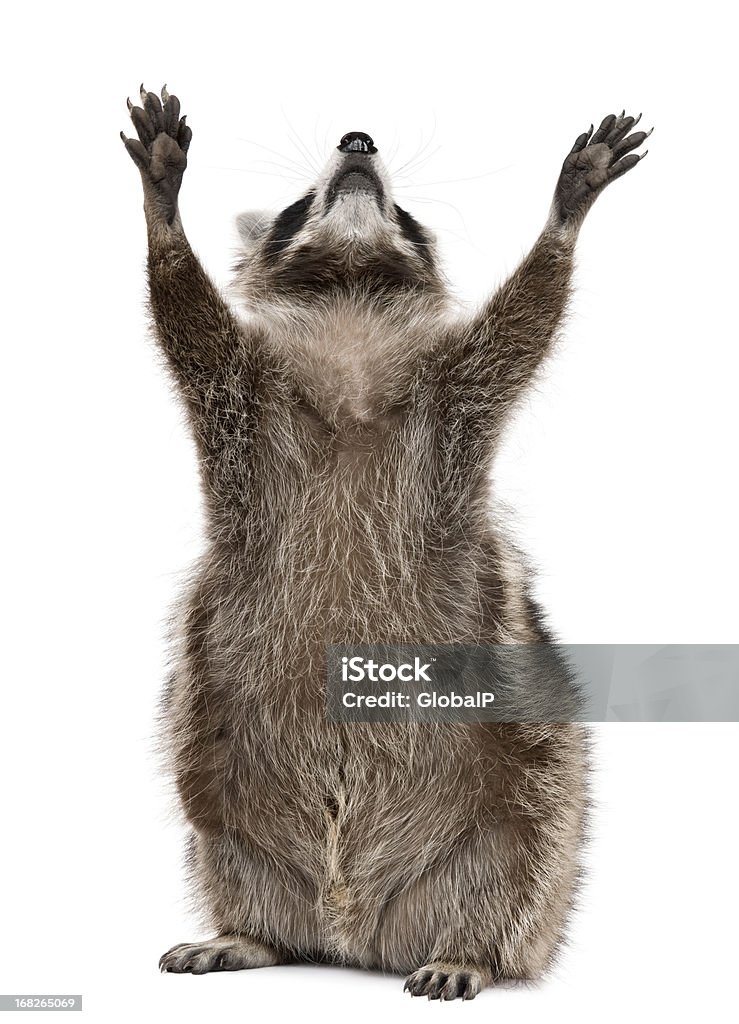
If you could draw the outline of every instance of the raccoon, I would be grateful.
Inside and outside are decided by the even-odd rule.
[[[233,276],[244,314],[225,301],[195,256],[183,230],[177,202],[192,135],[175,96],[141,89],[141,106],[127,104],[138,138],[121,137],[142,176],[148,240],[149,303],[156,336],[181,396],[197,447],[206,515],[205,549],[178,612],[175,668],[162,702],[166,746],[183,813],[190,827],[189,870],[216,937],[175,946],[160,958],[161,971],[199,974],[301,961],[322,961],[404,974],[410,995],[442,1000],[469,999],[499,979],[537,979],[555,961],[576,892],[587,808],[587,733],[579,722],[346,724],[329,720],[324,709],[327,643],[553,644],[530,590],[527,566],[492,512],[489,469],[506,420],[553,344],[567,307],[577,235],[588,209],[607,185],[637,165],[647,132],[633,130],[639,117],[610,115],[578,137],[564,162],[543,232],[513,275],[475,312],[460,313],[445,284],[431,232],[394,201],[391,183],[371,136],[355,130],[343,136],[315,185],[278,215],[244,214],[237,220],[243,247]]]

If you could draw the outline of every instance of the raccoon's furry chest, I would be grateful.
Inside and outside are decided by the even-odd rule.
[[[304,310],[282,303],[262,321],[270,347],[287,365],[306,401],[325,421],[336,426],[348,442],[359,432],[381,426],[383,417],[404,403],[419,356],[444,321],[444,310],[429,299],[410,293],[385,306],[374,296],[353,293],[331,297]]]
[[[248,507],[244,563],[232,585],[246,587],[237,607],[250,613],[258,631],[281,628],[300,638],[302,645],[362,637],[407,639],[416,634],[441,641],[466,634],[467,609],[479,606],[478,579],[486,529],[483,515],[473,516],[455,506],[452,516],[441,512],[435,438],[413,403],[413,372],[423,340],[419,335],[391,335],[390,325],[359,318],[328,318],[308,332],[286,332],[274,337],[294,381],[294,400],[289,410],[280,407],[279,419],[262,421]],[[238,623],[231,624],[234,636],[244,633]]]
[[[274,657],[289,656],[284,676],[292,678],[298,664],[302,678],[323,680],[326,643],[399,641],[458,642],[479,638],[483,588],[487,587],[491,566],[486,533],[459,534],[445,546],[434,533],[430,511],[435,503],[431,480],[423,480],[423,448],[413,452],[402,412],[394,422],[354,421],[331,433],[312,423],[316,436],[314,456],[302,477],[283,480],[280,507],[266,505],[258,525],[259,544],[246,547],[235,562],[231,557],[220,573],[217,625],[218,647],[229,665],[237,658],[270,665],[270,677],[274,679]]]

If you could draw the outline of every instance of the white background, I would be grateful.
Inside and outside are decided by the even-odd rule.
[[[478,299],[517,264],[544,221],[560,165],[575,136],[596,119],[625,107],[656,126],[647,160],[600,198],[581,235],[576,295],[565,341],[512,428],[497,467],[498,492],[514,509],[519,538],[539,569],[539,593],[561,638],[569,642],[737,642],[736,349],[736,133],[734,39],[721,5],[526,3],[455,3],[128,5],[28,4],[6,13],[2,49],[3,466],[4,470],[2,812],[0,923],[0,992],[82,992],[88,1021],[131,1021],[144,1003],[158,1021],[228,1021],[255,1017],[400,1021],[439,1012],[401,993],[403,979],[303,965],[199,978],[158,975],[157,956],[172,944],[204,935],[182,899],[181,832],[153,753],[154,708],[165,671],[164,614],[200,541],[196,467],[182,418],[146,332],[143,271],[145,234],[138,177],[117,136],[140,81],[177,91],[194,132],[181,209],[191,241],[218,282],[225,285],[233,252],[232,215],[243,209],[282,206],[297,197],[345,130],[368,130],[395,172],[398,200],[438,233],[450,277],[463,298]],[[553,977],[537,988],[492,992],[443,1012],[507,1021],[736,1020],[736,726],[616,725],[599,727],[590,877],[568,950]]]

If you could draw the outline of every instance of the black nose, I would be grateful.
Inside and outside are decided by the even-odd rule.
[[[356,131],[347,133],[343,136],[337,148],[342,152],[348,153],[353,152],[375,154],[377,150],[371,137],[363,132]]]

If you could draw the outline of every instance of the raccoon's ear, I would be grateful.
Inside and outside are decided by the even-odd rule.
[[[246,248],[250,248],[263,236],[268,232],[275,218],[275,214],[270,211],[246,211],[236,216],[236,225],[240,240]]]

